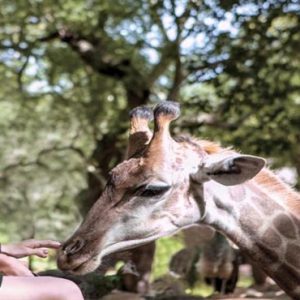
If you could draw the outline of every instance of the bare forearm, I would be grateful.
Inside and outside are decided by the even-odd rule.
[[[4,254],[0,254],[0,272],[8,276],[33,276],[32,272],[31,272],[25,264],[17,259],[6,255]]]
[[[1,244],[1,254],[3,255],[14,256],[11,247],[12,249],[12,245],[10,244]]]
[[[10,256],[16,258],[20,258],[25,257],[29,255],[29,253],[27,253],[26,249],[22,249],[23,247],[18,244],[10,243],[12,244],[1,244],[1,251],[0,253],[6,255],[6,256]]]
[[[0,253],[0,272],[4,272],[5,267],[7,263],[7,256],[3,254]]]

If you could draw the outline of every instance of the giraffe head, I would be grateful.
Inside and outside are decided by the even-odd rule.
[[[199,143],[183,139],[174,140],[171,136],[169,130],[170,123],[178,117],[180,112],[178,103],[167,101],[157,105],[154,110],[154,129],[153,136],[147,124],[153,113],[144,108],[135,109],[131,115],[131,126],[128,153],[129,158],[115,167],[110,173],[107,184],[101,196],[91,209],[82,224],[77,230],[63,245],[58,255],[58,266],[63,270],[79,274],[90,272],[98,267],[103,257],[109,254],[136,247],[167,235],[171,235],[182,228],[199,222],[204,215],[203,204],[196,201],[190,182],[194,180],[201,184],[212,179],[224,185],[232,185],[239,184],[253,177],[260,171],[264,164],[264,160],[257,157],[232,153],[225,155],[209,155]]]

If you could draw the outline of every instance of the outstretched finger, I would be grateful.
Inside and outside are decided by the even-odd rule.
[[[32,249],[31,253],[29,254],[31,255],[35,255],[42,258],[46,258],[47,257],[49,252],[47,248],[35,248],[37,249]]]
[[[28,240],[23,243],[28,247],[33,248],[47,248],[58,249],[61,245],[61,243],[57,241],[49,240]]]

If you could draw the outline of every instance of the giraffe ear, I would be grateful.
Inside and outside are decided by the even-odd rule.
[[[217,155],[210,155],[205,161],[203,165],[203,171],[209,178],[227,186],[240,184],[256,176],[265,165],[265,161],[263,158],[249,155],[234,154],[228,157],[221,157]]]

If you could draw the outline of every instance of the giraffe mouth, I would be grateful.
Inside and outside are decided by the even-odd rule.
[[[103,249],[98,255],[93,256],[77,265],[71,269],[65,270],[62,268],[60,268],[64,271],[70,274],[77,275],[83,275],[95,271],[101,264],[104,257],[114,253],[132,249],[141,246],[157,239],[163,236],[173,235],[175,231],[171,230],[163,234],[156,234],[142,239],[138,239],[126,241],[118,242],[110,244]]]
[[[104,247],[104,249],[100,252],[99,256],[102,258],[113,253],[129,250],[143,245],[151,242],[165,236],[169,236],[174,234],[175,233],[180,230],[177,226],[176,227],[172,230],[167,231],[163,233],[157,233],[141,239],[135,239],[131,240],[112,243]]]
[[[95,271],[100,264],[100,263],[98,260],[98,255],[94,256],[92,256],[92,257],[84,261],[82,261],[71,268],[66,268],[60,267],[60,269],[64,272],[68,274],[75,275],[82,275]]]

